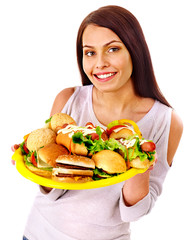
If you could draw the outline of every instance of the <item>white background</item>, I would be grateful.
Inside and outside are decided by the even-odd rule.
[[[188,1],[162,0],[158,1],[144,0],[113,0],[96,0],[92,1],[84,0],[77,1],[71,0],[67,1],[61,0],[45,0],[21,1],[5,0],[0,2],[0,105],[1,115],[0,119],[1,133],[1,170],[0,175],[1,193],[0,202],[1,236],[9,240],[17,240],[21,239],[25,223],[38,187],[33,183],[22,177],[11,163],[11,152],[10,148],[12,144],[21,142],[24,135],[32,130],[43,126],[44,122],[48,117],[55,97],[59,91],[66,87],[80,85],[80,79],[76,63],[75,44],[78,27],[85,16],[90,12],[103,5],[116,4],[124,7],[131,11],[138,19],[143,29],[150,51],[157,80],[159,85],[165,96],[181,117],[184,123],[184,134],[175,158],[173,166],[166,179],[163,192],[151,213],[140,220],[131,224],[132,232],[132,240],[146,239],[147,240],[190,239],[188,217],[190,212],[189,181],[188,136],[190,130],[188,118],[189,114],[189,69],[190,43],[189,22],[190,22]]]

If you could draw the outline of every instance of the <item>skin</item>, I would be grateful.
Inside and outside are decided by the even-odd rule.
[[[133,81],[131,77],[133,67],[130,55],[127,49],[117,35],[109,29],[93,25],[88,25],[83,34],[83,68],[86,74],[94,86],[92,95],[93,107],[97,119],[105,126],[113,120],[127,118],[136,122],[145,116],[152,107],[154,103],[154,100],[150,98],[144,98],[137,95],[134,90]],[[149,181],[150,171],[146,171],[145,173],[137,175],[126,181],[123,187],[123,195],[126,206],[132,206],[145,197],[149,192]],[[172,114],[170,132],[169,136],[167,160],[169,165],[171,165],[181,137],[183,129],[183,125],[181,120],[174,110]],[[63,90],[57,95],[52,108],[51,115],[52,115],[61,111],[69,98],[74,93],[74,88],[68,88]],[[51,189],[49,188],[43,188],[48,193]],[[105,78],[102,78],[104,74],[109,74],[111,75],[105,75]]]

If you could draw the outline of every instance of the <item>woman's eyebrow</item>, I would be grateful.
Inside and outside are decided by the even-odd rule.
[[[123,43],[121,41],[117,40],[113,40],[103,45],[103,47],[109,46],[110,44],[115,43]],[[94,48],[94,46],[88,45],[83,45],[83,48],[87,47],[88,48]]]

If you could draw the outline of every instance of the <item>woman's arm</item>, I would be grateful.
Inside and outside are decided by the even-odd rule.
[[[146,196],[149,192],[149,181],[150,171],[146,171],[145,173],[136,175],[132,178],[127,180],[124,185],[123,190],[123,195],[124,201],[126,206],[132,206],[134,205]],[[182,135],[183,129],[183,125],[181,120],[174,110],[172,113],[170,131],[168,145],[168,151],[167,158],[169,166],[171,166],[172,162],[174,156],[180,141]]]
[[[53,114],[57,113],[61,112],[63,108],[71,96],[74,92],[75,88],[73,87],[71,88],[67,88],[62,90],[56,97],[53,104],[51,111],[50,116],[55,115]]]

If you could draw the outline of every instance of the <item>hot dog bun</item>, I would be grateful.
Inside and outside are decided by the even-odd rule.
[[[123,128],[120,129],[122,130],[116,129],[118,130],[113,130],[109,137],[110,138],[118,139],[123,138],[125,139],[129,137],[130,136],[134,135],[134,133],[131,129],[123,127]]]
[[[130,167],[137,168],[137,169],[141,169],[148,168],[154,164],[155,160],[155,157],[154,160],[150,161],[147,159],[146,159],[142,161],[141,161],[139,157],[136,158],[131,161],[130,162]]]
[[[80,146],[80,144],[77,144],[73,143],[72,139],[73,138],[69,137],[69,133],[64,134],[61,132],[57,135],[56,140],[57,144],[60,144],[64,146],[70,151],[74,154],[80,155],[83,156],[87,156],[88,152],[87,148],[85,146],[83,142]]]

